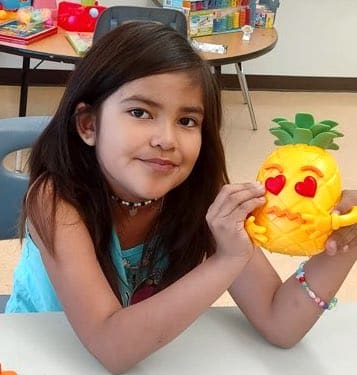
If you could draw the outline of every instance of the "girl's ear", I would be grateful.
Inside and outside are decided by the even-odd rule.
[[[75,110],[76,116],[76,128],[79,135],[84,142],[89,146],[94,146],[96,143],[96,116],[88,109],[88,105],[82,102],[77,105]]]

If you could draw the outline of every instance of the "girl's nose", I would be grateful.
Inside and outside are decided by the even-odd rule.
[[[164,150],[170,150],[176,148],[177,144],[177,137],[175,129],[175,124],[174,124],[167,122],[166,123],[162,123],[157,126],[156,126],[151,138],[151,146],[154,147],[159,147]]]

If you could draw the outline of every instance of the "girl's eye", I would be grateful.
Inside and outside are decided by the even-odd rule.
[[[193,127],[197,125],[198,124],[196,120],[186,117],[188,118],[181,118],[179,121],[180,124],[186,127]]]
[[[129,111],[129,112],[133,117],[143,119],[149,119],[150,117],[149,113],[148,112],[144,110],[139,108],[136,108]]]

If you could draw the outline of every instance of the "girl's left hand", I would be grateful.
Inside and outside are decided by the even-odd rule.
[[[357,250],[357,224],[345,227],[333,232],[327,241],[325,247],[327,255],[333,256],[340,252],[346,252],[353,249]],[[353,206],[357,206],[357,190],[344,190],[340,201],[333,211],[339,214],[346,214],[351,210]]]

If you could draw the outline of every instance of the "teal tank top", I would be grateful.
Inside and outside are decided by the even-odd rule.
[[[24,239],[20,260],[14,272],[13,289],[5,309],[5,313],[23,312],[39,312],[62,311],[63,309],[55,290],[50,280],[44,265],[38,248],[28,232]],[[144,267],[140,267],[141,264],[145,265],[146,259],[142,259],[144,246],[141,244],[130,249],[122,251],[119,240],[114,230],[113,232],[111,246],[111,254],[120,282],[119,287],[123,305],[127,306],[149,297],[154,293],[155,287],[160,281],[168,263],[166,258],[156,259],[155,266],[149,275],[148,269]]]

